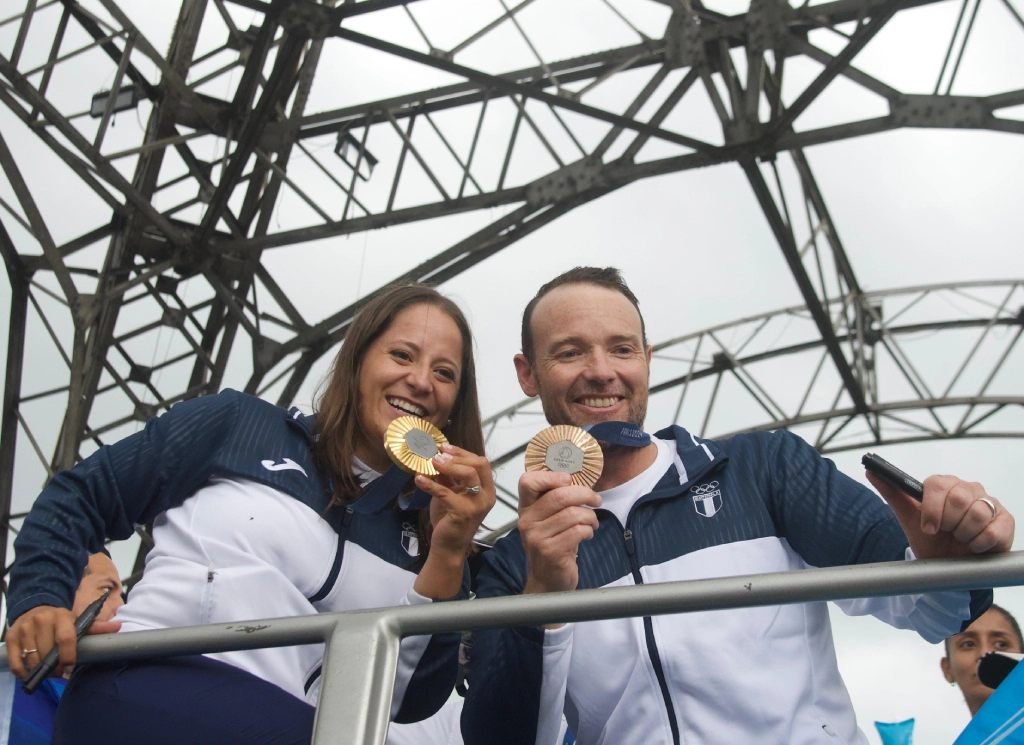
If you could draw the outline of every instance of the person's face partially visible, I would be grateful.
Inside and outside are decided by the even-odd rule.
[[[531,320],[534,361],[532,366],[524,355],[516,355],[515,362],[522,390],[529,396],[539,395],[548,423],[581,426],[606,421],[628,421],[642,428],[647,408],[651,349],[644,345],[639,312],[625,296],[614,290],[591,284],[567,284],[552,290],[536,304]]]
[[[981,657],[990,652],[997,651],[1019,653],[1023,651],[1012,627],[1003,614],[996,610],[989,610],[972,623],[964,633],[949,638],[949,656],[940,661],[946,681],[959,685],[973,716],[993,692],[977,679],[977,664]]]
[[[76,618],[106,590],[110,590],[106,600],[96,620],[101,622],[112,620],[118,608],[125,604],[121,596],[122,588],[118,573],[111,559],[104,554],[99,553],[91,556],[76,594],[72,611]]]
[[[367,349],[360,368],[359,387],[359,429],[356,456],[375,470],[384,471],[391,465],[383,446],[386,429],[395,418],[414,414],[440,428],[444,427],[454,407],[460,387],[463,344],[461,333],[455,321],[439,307],[418,303],[400,312],[389,326]]]

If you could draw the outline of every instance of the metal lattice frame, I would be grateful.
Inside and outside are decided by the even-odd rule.
[[[412,268],[400,278],[442,283],[580,205],[645,177],[735,162],[742,166],[799,287],[816,339],[842,386],[831,416],[866,422],[876,441],[884,439],[870,345],[850,340],[869,331],[870,296],[862,293],[803,152],[805,147],[901,128],[967,128],[1024,134],[1024,123],[998,114],[1024,102],[1024,89],[980,97],[951,94],[980,2],[965,0],[932,95],[907,94],[851,65],[855,57],[895,15],[930,0],[841,0],[797,7],[775,0],[753,0],[747,13],[731,17],[706,9],[699,0],[660,0],[668,17],[660,39],[645,33],[609,0],[594,0],[595,7],[615,14],[632,43],[563,60],[544,60],[518,19],[536,0],[521,0],[448,49],[435,48],[415,17],[424,0],[272,0],[183,0],[167,53],[161,54],[114,0],[27,0],[23,11],[0,21],[14,41],[0,52],[0,103],[63,164],[94,201],[95,225],[78,236],[56,237],[58,226],[44,218],[8,133],[0,134],[0,164],[17,204],[0,200],[0,246],[12,287],[6,388],[0,434],[0,514],[10,516],[17,440],[33,448],[49,475],[177,401],[219,390],[240,336],[249,338],[252,374],[246,389],[290,404],[315,362],[342,339],[359,301],[320,320],[305,319],[263,263],[263,252],[314,240],[505,205],[508,214]],[[343,43],[457,79],[420,92],[310,113],[307,109],[321,56]],[[889,113],[816,128],[793,126],[839,76],[873,96]],[[107,65],[111,89],[91,100],[55,92],[54,82],[85,58]],[[531,67],[508,72],[484,47],[498,30],[515,28],[537,60]],[[722,129],[717,140],[687,134],[680,115],[706,102],[712,106]],[[418,35],[414,45],[367,33],[366,22],[397,15],[410,19]],[[123,101],[149,110],[144,133],[133,141],[112,128]],[[800,239],[785,194],[797,181],[811,226],[810,242]],[[633,91],[617,110],[597,103],[608,89]],[[285,193],[291,201],[287,226],[274,231],[272,219]],[[59,431],[44,437],[55,405],[66,410]],[[45,333],[48,343],[25,346],[28,325]],[[804,85],[785,72],[799,66],[815,71]],[[23,386],[24,366],[48,372]],[[200,33],[221,39],[220,47],[200,48]],[[1021,28],[1024,21],[1010,0],[1000,0]],[[241,9],[258,20],[246,30],[239,23]],[[156,346],[167,345],[167,358],[155,363]],[[220,157],[200,158],[213,145]],[[940,426],[927,436],[949,436]]]

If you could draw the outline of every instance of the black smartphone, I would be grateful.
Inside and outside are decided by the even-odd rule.
[[[904,492],[918,501],[923,500],[923,486],[921,482],[915,479],[876,454],[866,453],[862,458],[862,463],[866,470],[892,486]]]

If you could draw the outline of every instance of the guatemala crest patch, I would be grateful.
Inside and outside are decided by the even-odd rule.
[[[712,517],[722,509],[722,493],[719,487],[719,482],[713,481],[706,484],[697,485],[690,488],[695,509],[701,516],[708,518]]]
[[[403,528],[401,541],[403,549],[412,557],[418,557],[420,552],[418,542],[418,536],[415,528],[411,523],[405,522],[402,527]]]

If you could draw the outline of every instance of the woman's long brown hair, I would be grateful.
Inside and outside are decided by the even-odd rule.
[[[335,359],[330,373],[318,392],[315,408],[316,421],[312,451],[322,477],[329,477],[333,486],[332,506],[350,504],[361,496],[362,490],[353,472],[353,461],[359,424],[359,380],[362,361],[368,348],[391,324],[399,313],[412,306],[426,304],[440,309],[454,321],[460,332],[462,340],[461,376],[459,389],[449,423],[441,428],[450,443],[474,453],[484,454],[484,442],[476,384],[472,336],[466,317],[455,303],[429,286],[417,284],[404,284],[389,288],[368,303],[356,316]]]

